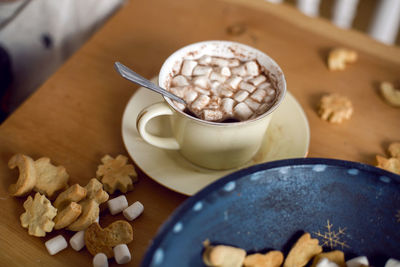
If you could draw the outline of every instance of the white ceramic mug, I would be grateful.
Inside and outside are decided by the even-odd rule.
[[[185,46],[172,54],[164,63],[159,74],[159,87],[168,88],[171,78],[179,72],[181,64],[184,59],[197,59],[204,55],[216,56],[228,58],[236,58],[243,61],[255,59],[275,78],[277,87],[277,98],[272,107],[263,114],[253,119],[239,122],[225,123],[219,123],[202,120],[189,115],[175,107],[171,100],[165,97],[165,101],[154,104],[142,110],[136,121],[138,133],[147,143],[160,148],[178,150],[187,159],[193,163],[206,168],[219,170],[239,167],[249,161],[259,150],[273,113],[284,98],[286,91],[286,83],[284,75],[277,63],[264,53],[254,48],[239,43],[224,41],[206,41]],[[150,134],[146,129],[147,123],[155,117],[169,115],[172,132],[172,137],[161,137]]]

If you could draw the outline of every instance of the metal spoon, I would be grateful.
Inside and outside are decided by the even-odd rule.
[[[124,78],[137,84],[163,95],[181,103],[186,104],[186,102],[181,98],[156,85],[150,81],[138,74],[133,71],[121,63],[119,62],[115,62],[114,66],[118,73]]]

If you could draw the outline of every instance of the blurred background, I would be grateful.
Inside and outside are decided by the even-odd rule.
[[[134,1],[132,0],[0,0],[0,123],[6,119],[22,102],[42,84],[98,29],[127,1]],[[397,31],[400,20],[400,0],[260,0],[265,2],[289,6],[311,17],[321,17],[345,29],[350,28],[372,35],[373,22],[378,20],[377,13],[384,24],[375,23],[377,27],[375,31],[379,35],[386,23]],[[387,45],[395,45],[400,46],[400,36],[398,32],[394,37],[384,37],[379,40]]]

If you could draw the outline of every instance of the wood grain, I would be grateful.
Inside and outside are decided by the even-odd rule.
[[[400,109],[391,108],[382,100],[377,92],[378,83],[384,80],[393,81],[400,78],[400,53],[398,49],[384,46],[356,32],[339,30],[325,21],[318,19],[311,20],[286,6],[276,6],[260,1],[229,0],[224,1],[202,0],[149,0],[145,1],[131,1],[125,6],[8,119],[0,127],[0,171],[1,175],[0,200],[2,207],[0,211],[0,265],[15,266],[89,266],[93,257],[85,250],[77,253],[70,248],[54,256],[49,256],[43,242],[60,233],[69,239],[73,234],[66,231],[59,231],[42,238],[30,237],[19,222],[24,198],[10,198],[6,189],[17,178],[17,171],[8,170],[7,163],[13,153],[22,152],[33,157],[48,156],[56,163],[65,166],[71,177],[71,183],[85,184],[93,177],[103,154],[126,154],[121,137],[121,120],[125,105],[137,87],[118,76],[113,67],[113,62],[118,60],[150,79],[157,74],[164,60],[173,52],[181,47],[194,42],[213,39],[238,41],[255,47],[267,53],[280,64],[287,78],[288,88],[302,105],[309,119],[311,131],[310,157],[337,158],[374,164],[374,154],[384,154],[388,143],[400,139]],[[143,174],[138,166],[140,180],[133,192],[126,194],[130,203],[139,200],[145,205],[145,213],[132,223],[134,230],[134,240],[129,246],[134,255],[130,266],[138,266],[150,242],[160,225],[186,197],[164,188]],[[326,92],[337,92],[348,96],[353,102],[356,112],[351,120],[340,125],[332,125],[320,120],[315,111],[319,97]],[[348,46],[359,51],[360,60],[342,72],[329,72],[324,61],[328,51],[334,46]],[[116,219],[121,219],[122,215],[112,216],[104,209],[100,222],[104,227]],[[236,25],[245,30],[237,35],[228,34],[227,28]]]

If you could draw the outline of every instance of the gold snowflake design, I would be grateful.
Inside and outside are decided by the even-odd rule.
[[[342,250],[344,247],[349,248],[345,241],[342,240],[342,238],[345,233],[346,228],[343,228],[339,227],[338,231],[333,230],[333,223],[332,225],[328,219],[327,221],[327,227],[326,225],[327,231],[323,233],[319,232],[321,231],[315,232],[313,233],[322,240],[319,240],[322,242],[322,246],[329,247],[332,249],[338,246],[341,246]]]
[[[397,217],[397,222],[400,222],[400,210],[397,210],[396,219]]]

